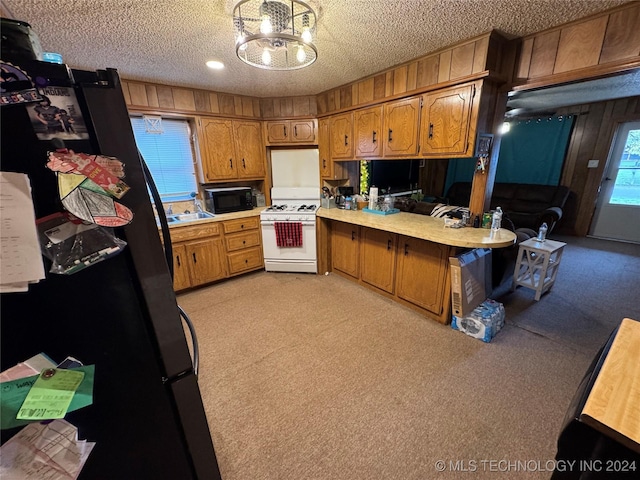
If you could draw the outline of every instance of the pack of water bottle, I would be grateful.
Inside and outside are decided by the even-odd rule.
[[[490,342],[493,337],[504,327],[505,313],[503,304],[491,299],[487,299],[472,311],[469,315],[462,317],[452,316],[452,328],[465,333],[468,335],[486,342]]]

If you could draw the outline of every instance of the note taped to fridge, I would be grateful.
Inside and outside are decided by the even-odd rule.
[[[66,414],[70,405],[74,395],[84,376],[83,372],[62,369],[48,368],[43,370],[32,387],[17,415],[17,419],[28,420],[42,420],[63,418]]]

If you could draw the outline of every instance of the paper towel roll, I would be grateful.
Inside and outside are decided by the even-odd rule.
[[[369,204],[368,208],[371,210],[375,210],[378,200],[378,188],[376,187],[371,187],[369,191]]]

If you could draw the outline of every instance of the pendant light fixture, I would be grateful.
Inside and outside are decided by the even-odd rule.
[[[272,70],[295,70],[311,65],[317,58],[317,49],[313,43],[316,27],[316,14],[310,6],[298,0],[242,0],[234,7],[234,25],[236,33],[236,55],[247,64],[260,68]]]

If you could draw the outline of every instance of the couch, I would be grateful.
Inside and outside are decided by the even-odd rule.
[[[505,220],[513,223],[513,230],[522,229],[530,229],[537,232],[542,223],[547,223],[549,234],[562,217],[563,209],[569,195],[569,189],[565,186],[540,185],[516,183],[495,183],[489,208],[493,210],[500,206],[503,212]],[[471,182],[457,182],[452,184],[446,194],[445,200],[449,205],[468,206],[470,201],[471,187]]]

